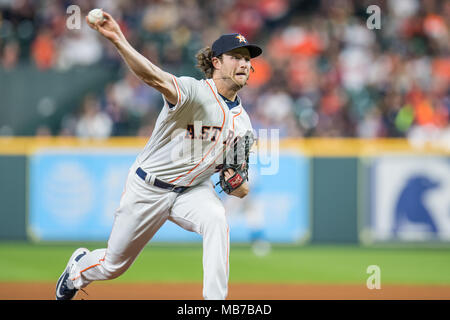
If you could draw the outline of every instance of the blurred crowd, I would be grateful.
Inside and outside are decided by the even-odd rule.
[[[450,1],[430,0],[374,0],[368,1],[346,0],[197,0],[109,1],[105,0],[63,1],[0,0],[0,64],[2,68],[13,69],[22,62],[32,63],[41,70],[52,69],[66,70],[76,65],[89,65],[100,62],[114,66],[122,71],[124,77],[107,85],[101,95],[87,94],[79,108],[62,119],[60,134],[95,137],[105,137],[119,135],[149,135],[162,105],[161,95],[143,84],[130,73],[113,47],[85,25],[84,17],[91,8],[101,7],[117,19],[130,43],[147,58],[164,69],[179,76],[188,75],[199,78],[203,75],[195,68],[195,54],[199,49],[212,43],[221,33],[238,32],[264,48],[264,55],[252,61],[255,70],[248,85],[240,94],[255,128],[278,128],[282,137],[408,137],[419,141],[424,138],[445,139],[450,142]],[[81,10],[82,26],[80,30],[69,30],[67,26],[68,6],[77,4]],[[373,14],[366,11],[371,4],[380,7],[380,29],[368,28],[368,18]]]

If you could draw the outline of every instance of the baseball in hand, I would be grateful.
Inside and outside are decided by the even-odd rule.
[[[88,21],[93,24],[94,24],[98,21],[103,22],[104,20],[103,14],[103,10],[99,8],[91,10],[88,14]]]

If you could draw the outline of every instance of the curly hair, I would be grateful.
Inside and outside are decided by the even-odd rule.
[[[207,79],[208,79],[212,78],[214,70],[214,65],[213,67],[212,60],[213,56],[212,49],[209,47],[205,47],[197,52],[196,56],[195,56],[197,60],[197,64],[196,67],[200,69],[205,75]],[[221,55],[217,58],[221,59]]]

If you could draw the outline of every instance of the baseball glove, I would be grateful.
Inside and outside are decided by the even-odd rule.
[[[236,137],[236,138],[233,144],[225,154],[224,159],[224,163],[220,173],[220,178],[218,183],[226,194],[230,194],[248,180],[248,167],[250,150],[254,142],[253,133],[249,132],[242,137]],[[231,168],[234,172],[233,175],[226,180],[224,172]]]

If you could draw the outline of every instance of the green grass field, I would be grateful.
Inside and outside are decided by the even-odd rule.
[[[248,245],[232,245],[230,253],[230,282],[269,283],[302,283],[315,284],[364,283],[369,276],[366,272],[368,265],[378,265],[381,270],[381,281],[385,284],[405,284],[450,285],[450,250],[446,248],[367,248],[355,246],[274,246],[270,254],[264,257],[255,256]],[[0,242],[0,282],[55,282],[59,276],[73,250],[80,246],[84,246],[91,250],[103,247],[104,243],[72,244],[33,244]],[[157,244],[147,246],[130,269],[115,281],[126,282],[202,282],[202,250],[200,245],[181,246]]]

